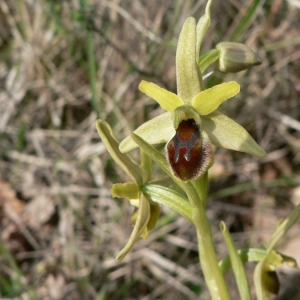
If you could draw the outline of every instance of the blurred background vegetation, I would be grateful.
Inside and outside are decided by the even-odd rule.
[[[188,16],[202,17],[206,1],[186,0],[145,1],[139,0],[0,0],[0,298],[5,299],[194,299],[200,294],[202,299],[208,299],[198,260],[195,232],[186,220],[163,207],[160,221],[147,239],[138,242],[129,256],[121,263],[115,262],[115,255],[123,247],[131,233],[130,217],[133,209],[126,200],[112,198],[109,192],[112,182],[122,182],[127,179],[110,158],[95,130],[95,120],[99,117],[108,121],[120,139],[142,123],[161,112],[157,104],[139,92],[137,86],[143,78],[175,92],[175,54],[177,41],[182,24]],[[300,0],[214,0],[212,6],[212,24],[204,41],[202,52],[211,49],[220,41],[236,41],[244,43],[256,51],[262,60],[261,66],[235,74],[224,74],[211,67],[212,73],[205,81],[207,88],[223,81],[236,80],[241,84],[241,93],[219,109],[244,126],[268,153],[266,158],[258,159],[249,155],[221,149],[215,149],[215,164],[210,173],[211,180],[208,213],[212,223],[219,258],[227,255],[219,229],[220,220],[224,220],[231,231],[237,247],[258,247],[265,244],[279,219],[286,216],[300,200],[299,174],[300,146]],[[295,257],[300,262],[299,222],[286,238],[280,249],[284,253]],[[285,299],[286,282],[297,282],[289,291],[299,288],[300,274],[283,269],[278,273],[281,281],[281,295],[276,299]],[[236,288],[230,272],[226,277],[234,297]],[[249,263],[248,272],[250,277],[254,267]]]

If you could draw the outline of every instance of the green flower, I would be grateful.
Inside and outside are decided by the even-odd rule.
[[[162,108],[168,111],[145,123],[133,132],[150,144],[167,143],[166,151],[169,163],[175,175],[185,181],[199,178],[212,165],[213,159],[211,148],[211,143],[216,146],[247,153],[261,157],[266,155],[265,151],[260,147],[243,127],[217,110],[222,103],[239,93],[241,87],[235,82],[229,82],[220,84],[205,90],[201,74],[197,63],[200,53],[201,42],[209,24],[209,7],[207,13],[199,21],[197,26],[194,18],[190,17],[184,23],[178,42],[176,58],[177,94],[166,90],[153,83],[142,81],[138,87],[141,91],[159,103]],[[129,136],[120,143],[120,151],[125,153],[139,146]],[[189,171],[190,167],[196,165],[195,170]]]
[[[96,125],[97,130],[102,140],[110,154],[117,164],[122,168],[132,181],[127,183],[120,183],[114,184],[111,190],[111,194],[116,197],[128,199],[132,205],[138,209],[132,216],[131,220],[133,224],[134,228],[130,237],[127,243],[117,256],[117,261],[122,261],[131,249],[137,240],[141,237],[146,238],[148,234],[148,231],[154,228],[160,214],[160,208],[158,204],[152,201],[148,195],[143,192],[142,188],[151,178],[151,173],[150,160],[146,155],[142,153],[141,166],[128,154],[121,153],[119,149],[119,142],[115,136],[109,124],[102,120],[97,120]]]

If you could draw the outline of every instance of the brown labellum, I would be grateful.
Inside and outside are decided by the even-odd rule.
[[[196,179],[202,175],[209,167],[212,159],[212,154],[210,145],[207,141],[203,141],[200,132],[199,127],[193,119],[190,119],[181,121],[178,127],[174,136],[167,145],[166,150],[168,160],[171,167],[175,175],[179,177],[181,180],[186,181]]]

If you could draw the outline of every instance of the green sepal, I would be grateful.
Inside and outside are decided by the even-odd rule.
[[[117,261],[122,261],[128,253],[131,250],[135,243],[141,236],[144,232],[146,228],[150,218],[150,204],[147,198],[141,193],[140,201],[139,206],[138,213],[134,228],[129,239],[127,243],[122,250],[118,253],[117,258],[116,256]]]
[[[234,273],[240,296],[240,299],[250,300],[251,298],[251,294],[249,284],[243,264],[243,263],[240,257],[232,239],[229,231],[225,223],[222,221],[220,224],[220,228],[228,250],[231,262],[231,265]]]
[[[152,184],[148,184],[143,187],[143,191],[151,200],[160,204],[162,204],[174,210],[178,213],[186,218],[191,222],[193,222],[192,217],[192,211],[191,206],[187,198],[183,197],[182,195],[175,191],[171,189],[157,185]]]
[[[211,142],[216,146],[247,153],[260,157],[264,157],[266,153],[255,141],[245,129],[240,125],[228,117],[217,111],[213,111],[211,114],[201,117],[202,125],[203,130],[205,130]]]
[[[201,80],[202,78],[199,73],[197,62],[196,53],[196,21],[192,16],[186,19],[184,24],[179,37],[176,55],[176,65],[177,87],[177,93],[180,98],[186,103],[191,102],[194,96],[198,94],[201,90]]]
[[[132,181],[136,182],[137,185],[141,185],[143,183],[145,174],[138,164],[129,154],[125,154],[120,152],[119,147],[119,142],[112,130],[109,124],[103,120],[96,120],[96,127],[99,134],[108,151],[117,164],[122,168]]]
[[[205,90],[201,92],[193,98],[192,103],[193,107],[197,110],[200,115],[207,115],[211,113],[217,109],[223,102],[231,98],[240,92],[240,85],[234,81],[228,82],[213,86],[213,87]]]
[[[110,192],[112,196],[120,198],[133,199],[138,199],[139,197],[139,193],[140,191],[138,186],[133,182],[129,182],[127,183],[119,183],[113,184],[112,188],[111,188]]]
[[[157,102],[158,102],[162,109],[166,110],[170,112],[174,111],[176,108],[184,104],[183,100],[177,95],[165,89],[164,89],[153,83],[142,80],[140,84],[139,85],[139,89],[148,96]]]
[[[143,124],[134,131],[134,135],[135,134],[141,137],[145,140],[150,144],[154,144],[165,143],[169,141],[175,133],[175,129],[173,128],[172,119],[172,113],[168,112],[156,117],[150,120]],[[131,136],[127,136],[120,144],[120,151],[124,153],[132,150],[138,147],[138,146],[133,140]]]
[[[210,18],[210,10],[212,2],[212,0],[209,0],[206,5],[205,12],[205,13],[199,20],[197,24],[197,33],[196,50],[196,54],[197,62],[200,56],[201,45],[204,37],[206,33],[208,28],[209,28],[211,19]]]

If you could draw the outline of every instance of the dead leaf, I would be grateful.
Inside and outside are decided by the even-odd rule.
[[[29,204],[25,207],[23,214],[23,219],[28,226],[34,229],[38,230],[43,225],[47,222],[48,222],[55,212],[55,206],[53,202],[52,198],[46,195],[42,194],[42,195],[37,196],[31,200]]]
[[[27,248],[28,244],[25,238],[19,229],[17,225],[21,222],[21,213],[24,209],[25,203],[18,199],[15,192],[12,188],[9,183],[0,182],[0,220],[1,232],[0,236],[2,240],[6,243],[7,247],[11,252],[15,253],[21,251],[23,251]]]

